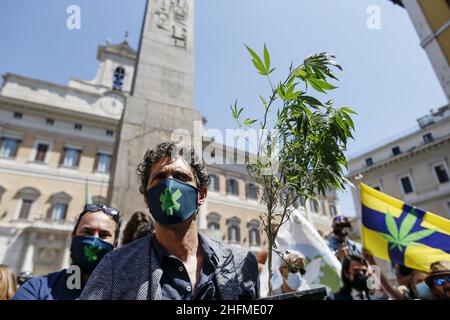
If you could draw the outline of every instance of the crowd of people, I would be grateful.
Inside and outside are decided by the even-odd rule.
[[[333,219],[333,232],[326,240],[327,245],[341,263],[341,288],[337,291],[328,295],[327,299],[332,300],[450,300],[450,261],[437,261],[431,264],[429,273],[413,269],[396,263],[395,267],[397,284],[393,285],[382,272],[377,275],[374,269],[376,262],[372,255],[358,243],[348,238],[352,227],[348,217],[338,216]],[[282,286],[274,290],[273,294],[285,294],[309,288],[302,277],[305,273],[305,257],[301,252],[290,250],[283,255],[279,271],[282,278]]]
[[[208,191],[209,177],[205,167],[197,159],[193,150],[179,147],[172,143],[161,143],[156,148],[148,150],[137,169],[140,185],[139,190],[151,214],[136,211],[127,223],[120,240],[121,221],[119,209],[97,204],[88,204],[79,215],[72,233],[71,252],[72,267],[34,278],[30,273],[20,273],[17,277],[8,265],[0,265],[0,300],[116,300],[120,299],[185,300],[250,300],[260,298],[259,276],[262,267],[255,255],[245,250],[210,239],[200,234],[197,229],[196,216],[200,206],[205,203]],[[429,274],[397,264],[397,285],[391,285],[385,276],[381,274],[381,290],[372,289],[369,281],[373,272],[374,258],[357,243],[348,238],[352,225],[346,217],[338,216],[333,219],[333,232],[327,239],[328,246],[342,264],[341,287],[338,292],[330,293],[328,299],[342,300],[409,299],[450,299],[450,261],[437,261],[430,266]],[[296,251],[285,252],[278,270],[283,281],[280,287],[274,289],[274,295],[310,289],[304,278],[306,260],[303,253]]]

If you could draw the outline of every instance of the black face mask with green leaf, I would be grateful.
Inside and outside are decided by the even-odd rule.
[[[77,265],[84,271],[88,272],[92,272],[101,260],[108,252],[112,251],[114,247],[109,243],[101,239],[96,237],[86,236],[77,236],[73,238],[71,246],[71,255],[73,262]]]

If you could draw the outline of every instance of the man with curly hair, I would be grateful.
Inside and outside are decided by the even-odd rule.
[[[113,300],[117,299],[186,300],[218,300],[259,299],[259,283],[258,266],[256,258],[252,253],[222,244],[198,234],[196,218],[200,206],[205,203],[210,179],[204,165],[199,162],[193,150],[179,147],[173,143],[161,143],[156,148],[148,150],[137,169],[140,185],[139,190],[155,222],[155,233],[134,241],[106,256],[95,270],[83,291],[81,299],[104,299]]]

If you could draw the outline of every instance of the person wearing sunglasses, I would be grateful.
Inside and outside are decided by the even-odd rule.
[[[426,283],[430,289],[434,299],[437,300],[450,300],[450,261],[438,261],[430,264],[430,272],[428,276],[425,280]]]
[[[305,257],[302,253],[298,251],[290,250],[281,255],[281,262],[279,267],[279,271],[282,278],[282,282],[281,286],[273,291],[273,295],[277,295],[287,293],[310,289],[309,285],[308,285],[303,277],[305,274]]]
[[[143,197],[142,206],[146,205],[155,222],[155,233],[140,239],[135,240],[107,255],[98,266],[87,283],[80,298],[88,300],[246,300],[259,298],[259,283],[258,264],[255,255],[245,250],[227,245],[199,234],[197,227],[197,215],[200,209],[205,203],[210,179],[204,165],[198,161],[194,149],[179,146],[170,142],[165,142],[147,151],[137,170],[140,183],[140,191]]]
[[[78,218],[72,233],[72,238],[70,250],[72,264],[70,268],[31,279],[24,283],[19,289],[12,300],[77,300],[81,294],[82,290],[93,271],[105,255],[117,247],[120,229],[120,225],[119,210],[114,208],[96,204],[87,204],[81,213]]]
[[[349,233],[351,232],[352,228],[351,224],[348,218],[344,216],[336,216],[333,220],[332,224],[333,232],[331,236],[326,239],[326,242],[331,251],[335,254],[338,259],[342,262],[344,257],[348,255],[362,255],[362,245],[348,238]]]

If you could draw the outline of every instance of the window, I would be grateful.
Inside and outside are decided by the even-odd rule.
[[[47,118],[46,120],[46,124],[49,125],[54,125],[55,120],[50,118]]]
[[[78,131],[82,130],[82,125],[80,124],[74,124],[74,129]]]
[[[67,209],[68,205],[65,203],[56,203],[52,205],[51,220],[56,221],[64,221],[66,217]]]
[[[228,236],[229,242],[236,243],[240,242],[240,219],[236,217],[234,217],[227,220],[228,230]]]
[[[330,211],[330,215],[332,216],[336,216],[337,214],[337,210],[335,205],[331,204],[329,207]]]
[[[234,225],[229,227],[229,241],[232,242],[239,242],[240,240],[240,235],[239,233],[240,231],[238,226],[237,226]]]
[[[409,176],[404,176],[406,177],[401,177],[400,180],[402,186],[403,192],[406,194],[414,192],[411,180]]]
[[[259,246],[260,244],[260,235],[258,230],[256,229],[250,229],[249,232],[250,245],[253,246]]]
[[[366,165],[368,166],[372,166],[373,164],[373,160],[370,156],[370,158],[368,158],[364,161],[366,161]]]
[[[257,189],[256,185],[252,183],[248,183],[247,186],[247,199],[257,200],[258,198],[257,193]]]
[[[112,156],[109,154],[98,153],[97,156],[97,161],[96,170],[100,172],[106,173],[110,171]]]
[[[217,175],[211,174],[210,177],[210,182],[209,189],[210,191],[214,191],[218,192],[219,190],[219,180]]]
[[[122,67],[117,67],[114,73],[113,82],[113,90],[121,91],[122,90],[125,73],[125,69]]]
[[[450,180],[449,177],[447,170],[444,164],[441,164],[434,166],[434,170],[439,183],[445,183],[449,181]]]
[[[423,136],[423,140],[425,144],[428,143],[430,143],[434,141],[434,137],[433,137],[432,133],[428,133],[424,135]]]
[[[219,230],[220,228],[220,227],[219,223],[215,222],[208,222],[207,225],[208,230]]]
[[[401,152],[401,150],[399,146],[395,146],[397,147],[392,148],[392,154],[395,156],[399,155]]]
[[[26,187],[19,190],[15,197],[18,199],[18,206],[16,210],[16,214],[15,217],[21,220],[28,220],[31,215],[34,203],[40,195],[40,191],[32,187]]]
[[[228,179],[227,182],[227,193],[233,195],[238,196],[239,194],[238,181],[234,179]]]
[[[18,119],[22,119],[23,115],[23,114],[19,112],[15,112],[14,111],[13,118]]]
[[[12,138],[1,138],[0,157],[13,158],[15,158],[17,154],[19,142],[21,142],[19,140]]]
[[[300,206],[305,207],[306,203],[306,198],[302,196],[299,197],[300,205]]]
[[[114,131],[112,130],[106,130],[106,135],[109,136],[113,136],[114,135]]]
[[[36,155],[34,160],[40,162],[45,162],[47,151],[48,153],[49,146],[48,144],[40,143],[39,143],[36,148]]]
[[[71,201],[72,197],[68,194],[64,192],[60,192],[53,195],[52,194],[51,201],[52,205],[50,209],[47,214],[47,219],[49,219],[53,221],[64,221],[66,218],[67,211],[69,202]]]
[[[78,167],[80,159],[81,151],[81,150],[73,148],[64,148],[64,150],[61,158],[62,160],[61,165],[65,167],[72,168]]]
[[[301,201],[300,197],[296,197],[294,203],[293,201],[293,205],[295,208],[299,208],[300,206]]]
[[[318,213],[319,211],[319,203],[315,200],[311,200],[310,203],[311,211],[315,213]]]
[[[19,215],[19,219],[22,220],[27,220],[29,217],[31,209],[31,207],[34,201],[29,199],[22,199],[22,202]]]
[[[247,226],[249,230],[249,242],[250,246],[259,246],[260,244],[260,232],[259,230],[260,226],[260,222],[257,220],[253,219],[248,222]]]
[[[219,230],[220,228],[220,216],[218,213],[212,212],[208,214],[207,219],[207,229],[210,230]]]

